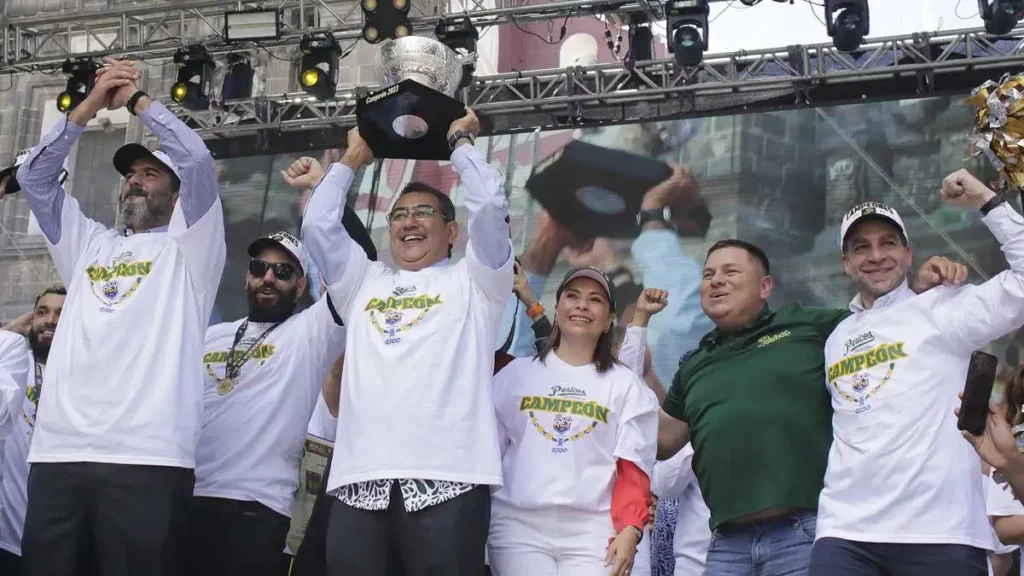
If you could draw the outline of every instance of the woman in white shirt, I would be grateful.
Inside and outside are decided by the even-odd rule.
[[[600,574],[628,575],[648,516],[649,480],[656,453],[658,406],[655,396],[632,370],[616,362],[613,352],[614,304],[607,275],[594,267],[571,269],[558,289],[553,331],[545,348],[534,358],[519,358],[496,375],[494,395],[500,436],[504,485],[493,494],[489,544],[490,567],[495,576],[592,576]]]

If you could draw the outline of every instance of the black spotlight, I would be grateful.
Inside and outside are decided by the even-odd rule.
[[[64,113],[71,111],[83,101],[94,86],[98,65],[90,59],[77,59],[75,60],[66,60],[62,66],[62,73],[68,78],[65,91],[58,96],[56,103],[58,110]]]
[[[364,25],[362,33],[363,39],[370,43],[377,43],[387,39],[399,38],[410,35],[412,30],[408,15],[411,5],[409,0],[361,0],[360,4],[364,15]]]
[[[442,19],[435,28],[435,35],[438,40],[462,56],[468,56],[476,53],[479,36],[478,29],[474,26],[469,17],[465,15],[462,19],[454,20]],[[467,62],[463,67],[463,73],[460,85],[461,89],[467,87],[473,82],[475,68],[475,62]]]
[[[202,44],[178,50],[172,59],[178,68],[177,80],[171,89],[171,96],[173,101],[188,109],[195,110],[209,109],[210,103],[209,95],[215,64],[213,59]]]
[[[825,11],[827,31],[830,37],[832,37],[835,48],[843,52],[851,52],[860,47],[869,32],[870,21],[868,0],[825,0]]]
[[[333,34],[306,35],[300,42],[300,49],[302,53],[301,69],[299,79],[300,85],[305,92],[321,100],[333,98],[336,92],[338,70],[341,50]]]
[[[980,14],[985,24],[985,29],[989,34],[1001,36],[1009,34],[1024,16],[1024,0],[978,0]]]
[[[236,99],[243,99],[252,97],[253,85],[254,71],[249,62],[238,56],[234,55],[228,55],[228,69],[223,81],[221,95],[221,100],[226,101]]]
[[[668,46],[669,51],[674,53],[677,63],[682,66],[696,66],[702,62],[704,53],[708,48],[708,20],[709,8],[707,0],[668,0],[665,5],[668,30],[671,36]]]

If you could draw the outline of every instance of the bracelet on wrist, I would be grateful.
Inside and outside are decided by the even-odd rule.
[[[643,540],[643,531],[636,527],[632,525],[629,525],[625,527],[628,531],[630,529],[634,532],[635,532],[638,538],[638,542]]]
[[[980,208],[981,213],[982,212],[983,216],[988,215],[989,212],[1004,202],[1004,198],[1000,195],[997,194],[984,203]]]
[[[526,312],[527,316],[533,319],[540,315],[544,313],[544,308],[541,303],[537,302],[527,308]]]

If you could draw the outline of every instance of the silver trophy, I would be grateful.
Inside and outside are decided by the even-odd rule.
[[[454,98],[463,76],[463,68],[469,57],[463,57],[441,42],[425,37],[408,36],[385,41],[377,53],[376,68],[384,88],[357,101],[357,119],[361,135],[371,147],[376,157],[393,158],[446,160],[451,156],[446,135],[451,122],[465,114],[465,106]]]

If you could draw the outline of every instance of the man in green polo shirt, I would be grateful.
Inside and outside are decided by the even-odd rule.
[[[814,540],[817,506],[832,440],[832,412],[824,374],[824,343],[836,325],[851,313],[847,310],[815,308],[792,304],[773,311],[767,305],[773,286],[768,260],[762,249],[741,240],[724,240],[713,245],[707,255],[701,287],[701,307],[717,327],[702,339],[698,348],[682,361],[663,406],[659,428],[658,459],[668,459],[693,438],[693,469],[711,514],[712,541],[707,554],[706,576],[796,575],[806,573]],[[914,284],[930,288],[956,276],[958,265],[937,256],[923,266]]]

